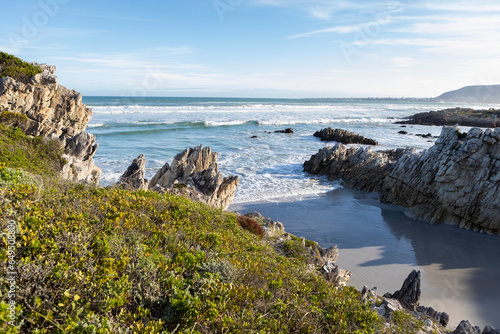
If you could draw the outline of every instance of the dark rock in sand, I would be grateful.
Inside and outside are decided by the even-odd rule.
[[[117,185],[126,189],[147,190],[149,182],[145,177],[145,172],[144,172],[146,161],[144,154],[140,154],[140,156],[133,160],[132,164],[128,168],[122,176],[121,176]]]
[[[406,279],[403,284],[400,290],[397,291],[392,294],[386,293],[384,297],[398,300],[405,308],[410,310],[415,311],[419,305],[421,292],[420,285],[421,282],[420,277],[420,271],[413,270]]]
[[[357,144],[374,145],[378,145],[377,141],[370,139],[364,137],[355,133],[346,130],[340,129],[325,128],[313,134],[315,137],[319,137],[323,141],[335,141],[344,144]]]
[[[158,171],[149,184],[149,188],[162,191],[163,189],[171,193],[189,198],[189,199],[207,204],[215,208],[227,209],[234,197],[236,188],[239,184],[239,180],[237,176],[223,177],[221,172],[218,171],[217,157],[217,153],[211,151],[210,147],[202,148],[201,145],[194,148],[188,148],[174,157],[171,166],[167,163]]]
[[[276,133],[280,133],[293,134],[294,132],[293,128],[288,128],[283,130],[279,130],[273,131]]]
[[[398,132],[399,134],[406,135],[409,133],[406,131],[401,130],[401,131]]]
[[[259,137],[255,135],[250,137],[252,138],[250,139],[254,139]]]
[[[496,109],[482,110],[476,110],[468,108],[453,108],[437,111],[432,111],[424,113],[419,113],[408,117],[408,119],[397,123],[398,124],[409,124],[432,125],[442,126],[446,125],[451,126],[456,125],[476,127],[494,128],[500,126],[500,114],[500,110]]]

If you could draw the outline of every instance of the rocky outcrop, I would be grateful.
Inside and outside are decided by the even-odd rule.
[[[340,129],[325,128],[321,130],[314,133],[314,136],[321,138],[322,141],[335,141],[344,144],[357,144],[374,145],[378,145],[378,142],[372,139],[366,138],[362,136],[352,132],[346,130]]]
[[[345,185],[369,191],[374,190],[381,193],[381,200],[405,207],[408,215],[415,218],[428,220],[434,223],[444,223],[455,224],[461,227],[494,234],[500,234],[500,129],[492,130],[471,129],[466,135],[461,134],[456,127],[444,128],[439,138],[430,149],[420,152],[407,149],[399,149],[395,151],[373,151],[369,148],[361,149],[349,149],[340,144],[330,148],[324,148],[304,164],[304,170],[314,174],[326,174],[331,179],[343,179]]]
[[[145,168],[146,160],[144,154],[140,154],[137,158],[133,160],[132,164],[131,164],[120,178],[117,184],[118,186],[126,189],[135,190],[148,190],[149,181],[145,177]]]
[[[92,110],[82,103],[82,95],[74,90],[70,90],[56,83],[44,84],[37,84],[46,81],[42,79],[32,80],[35,84],[25,84],[8,77],[0,79],[0,110],[6,110],[25,114],[29,119],[27,123],[23,126],[23,130],[27,133],[34,136],[43,136],[47,137],[53,134],[59,137],[63,136],[67,138],[72,137],[84,131],[92,116]],[[45,72],[32,77],[42,76]]]
[[[455,330],[450,333],[455,334],[500,334],[500,330],[492,328],[491,326],[487,326],[481,331],[480,327],[472,325],[469,321],[465,320],[462,320]]]
[[[500,234],[500,129],[490,130],[471,129],[464,139],[456,127],[444,128],[439,138],[431,148],[420,153],[410,154],[402,156],[391,173],[384,180],[381,200],[408,208],[407,213],[413,217],[429,220],[433,223],[444,223],[455,224],[464,228],[496,234]]]
[[[171,164],[166,163],[156,174],[151,180],[148,188],[162,191],[165,190],[171,193],[189,198],[194,201],[202,202],[216,208],[227,209],[234,198],[236,188],[239,184],[239,180],[237,176],[223,177],[221,172],[218,171],[217,158],[217,153],[211,151],[210,147],[203,148],[201,145],[194,148],[188,148],[181,153],[175,156]]]
[[[395,123],[398,124],[410,124],[429,125],[442,126],[446,125],[451,126],[458,125],[475,127],[494,128],[500,125],[500,110],[491,109],[489,110],[476,110],[468,108],[453,108],[437,111],[433,111],[415,114],[407,118],[406,120]]]
[[[68,138],[58,138],[54,136],[53,138],[60,141],[65,149],[65,153],[62,157],[68,162],[62,167],[61,176],[65,179],[75,182],[83,182],[97,185],[100,177],[101,170],[94,165],[93,157],[98,147],[95,136],[86,132],[82,132],[72,137]]]
[[[420,287],[421,283],[420,275],[420,271],[413,270],[405,280],[400,290],[398,290],[392,294],[388,293],[384,294],[384,298],[390,298],[395,299],[399,301],[404,308],[414,311],[419,307],[421,291]]]
[[[341,144],[337,144],[332,147],[325,147],[303,164],[304,170],[312,174],[327,175],[330,180],[337,180],[342,179],[345,185],[349,187],[370,192],[374,191],[381,192],[383,181],[393,170],[397,161],[405,154],[410,154],[414,150],[406,149],[402,149],[383,151],[373,151],[372,147],[360,148],[349,148]]]
[[[56,67],[44,64],[33,63],[44,71],[29,78],[29,83],[20,82],[8,77],[0,78],[0,110],[15,112],[26,115],[29,119],[18,126],[31,136],[40,136],[59,140],[65,149],[65,159],[69,162],[62,168],[61,175],[66,179],[78,182],[97,182],[100,176],[100,169],[95,166],[92,158],[97,148],[95,137],[84,132],[92,116],[92,110],[82,103],[82,95],[74,90],[70,90],[58,84],[55,74]]]
[[[365,286],[361,292],[361,297],[363,301],[368,303],[381,317],[388,321],[392,318],[394,312],[399,311],[407,312],[420,320],[424,320],[427,328],[425,332],[432,333],[442,333],[448,324],[449,320],[448,314],[444,312],[439,312],[429,307],[420,306],[420,271],[412,271],[406,279],[400,289],[392,294],[388,293],[384,294],[381,304],[378,300],[377,294],[378,292],[376,287],[369,289]]]
[[[350,279],[352,273],[339,267],[336,263],[339,255],[339,248],[335,245],[329,248],[324,248],[314,241],[308,241],[304,238],[299,238],[285,231],[284,226],[281,222],[275,222],[268,218],[263,216],[258,212],[254,212],[243,215],[256,220],[260,223],[264,231],[264,239],[272,245],[277,252],[286,256],[287,252],[287,246],[290,247],[290,243],[295,244],[292,248],[297,252],[302,252],[302,254],[307,260],[312,270],[319,269],[320,272],[327,281],[337,286],[345,286]]]

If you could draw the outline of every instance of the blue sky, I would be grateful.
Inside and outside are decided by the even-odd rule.
[[[358,97],[362,96],[385,97],[434,97],[445,91],[476,84],[500,84],[500,2],[487,0],[385,1],[307,0],[202,0],[166,1],[23,0],[4,4],[0,30],[0,50],[14,54],[26,60],[56,64],[59,82],[86,95],[149,96],[290,97]]]

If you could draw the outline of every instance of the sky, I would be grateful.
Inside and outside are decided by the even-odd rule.
[[[90,96],[270,97],[302,98],[307,97],[435,97],[444,92],[470,85],[500,84],[500,2],[496,0],[375,1],[321,0],[173,0],[154,1],[105,0],[23,0],[4,3],[0,31],[0,51],[11,53],[25,60],[56,65],[60,84]]]

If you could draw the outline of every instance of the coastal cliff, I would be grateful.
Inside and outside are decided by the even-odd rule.
[[[414,218],[428,220],[435,224],[440,223],[454,224],[460,227],[493,234],[500,234],[500,195],[499,190],[500,182],[500,130],[482,130],[474,127],[466,134],[461,134],[456,127],[445,127],[434,146],[422,152],[406,149],[401,149],[394,151],[374,151],[370,148],[360,149],[347,148],[341,144],[321,150],[308,161],[304,163],[304,169],[313,174],[325,174],[331,179],[343,179],[347,186],[363,190],[380,192],[382,201],[405,207],[408,215]]]
[[[34,67],[38,68],[40,72],[24,80],[7,76],[0,78],[0,111],[6,111],[27,115],[27,120],[18,125],[26,134],[33,136],[41,136],[59,141],[65,150],[64,158],[67,162],[63,167],[61,173],[63,178],[77,182],[88,182],[97,183],[100,176],[100,169],[94,165],[93,158],[98,146],[95,136],[85,132],[87,124],[92,116],[92,110],[82,103],[82,95],[74,90],[70,90],[63,86],[59,85],[55,75],[56,67],[44,64],[32,63]]]

